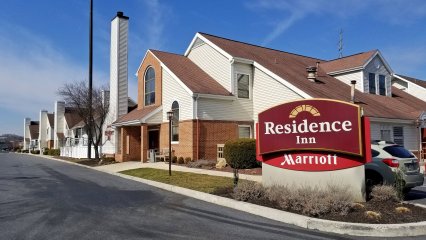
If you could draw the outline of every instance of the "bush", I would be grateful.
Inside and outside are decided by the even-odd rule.
[[[177,156],[173,156],[172,159],[172,163],[176,163],[178,160]]]
[[[244,169],[258,167],[259,165],[256,159],[256,144],[255,139],[238,139],[236,140],[231,140],[226,142],[224,148],[224,157],[230,166],[235,169]]]
[[[48,149],[46,149],[43,151],[43,155],[48,155]]]
[[[234,176],[234,188],[237,186],[239,178],[238,169],[242,169],[253,168],[259,166],[259,164],[256,160],[256,144],[255,139],[238,139],[236,140],[230,140],[225,143],[224,149],[223,153],[227,163],[233,168]]]
[[[264,199],[275,205],[280,209],[301,213],[305,215],[316,217],[331,213],[346,215],[354,208],[349,192],[345,188],[330,186],[326,189],[322,189],[307,187],[297,189],[293,189],[283,186],[275,186],[264,189]],[[256,202],[258,199],[254,198]],[[240,187],[239,185],[236,189]]]
[[[242,182],[235,188],[233,194],[233,198],[240,201],[256,201],[263,198],[265,195],[265,191],[262,185],[258,183],[246,182]]]
[[[184,158],[183,157],[179,157],[177,161],[178,164],[183,164],[184,162]]]
[[[22,150],[22,153],[29,153],[29,150]]]
[[[371,201],[378,202],[387,202],[389,201],[396,202],[399,200],[398,196],[397,191],[393,186],[387,185],[378,185],[374,187],[373,187],[372,191],[370,195],[372,197]]]
[[[395,182],[395,188],[398,200],[404,200],[405,196],[405,188],[404,190],[405,185],[405,181],[403,178],[403,173],[399,170],[397,170],[395,174],[394,172]]]
[[[47,154],[47,155],[54,156],[60,156],[60,149],[48,149]]]
[[[192,161],[187,163],[187,167],[194,168],[200,168],[204,167],[211,168],[209,167],[213,168],[216,165],[216,161],[206,160],[198,160],[196,161]]]
[[[31,154],[40,154],[40,150],[31,150]]]
[[[191,157],[186,157],[184,160],[185,165],[186,164],[192,161]]]

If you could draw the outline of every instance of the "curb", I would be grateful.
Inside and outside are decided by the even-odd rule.
[[[413,223],[393,224],[375,224],[353,223],[333,221],[309,217],[284,211],[262,206],[214,195],[176,186],[135,177],[119,173],[110,172],[79,164],[42,155],[31,155],[62,162],[87,168],[143,183],[155,187],[207,202],[242,211],[269,219],[293,225],[312,230],[318,230],[318,231],[356,236],[385,237],[400,237],[419,236],[426,235],[426,221]],[[422,207],[426,207],[424,204],[411,204]]]

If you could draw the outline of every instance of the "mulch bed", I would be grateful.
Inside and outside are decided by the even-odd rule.
[[[337,221],[357,223],[382,224],[387,224],[410,223],[426,221],[426,208],[419,207],[411,204],[392,202],[379,202],[370,201],[363,203],[358,204],[363,207],[357,207],[350,212],[346,216],[330,213],[316,218]],[[211,194],[233,199],[232,194],[234,188],[220,188]],[[248,201],[251,203],[271,208],[280,209],[277,204],[266,199],[255,201]],[[380,213],[381,217],[373,219],[366,217],[366,211],[372,211]],[[411,211],[404,213],[399,213],[394,209],[398,207],[406,207]],[[285,211],[303,215],[299,212],[286,210]]]

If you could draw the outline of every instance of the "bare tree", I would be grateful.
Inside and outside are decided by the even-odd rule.
[[[90,106],[89,88],[85,80],[80,82],[70,83],[66,84],[58,90],[58,94],[62,97],[68,106],[75,108],[78,114],[83,120],[85,124],[85,130],[88,135],[93,137],[88,139],[89,146],[93,144],[95,151],[95,159],[100,160],[99,151],[99,147],[102,142],[102,127],[108,114],[109,106],[109,99],[105,100],[104,97],[103,91],[107,91],[107,88],[93,88],[92,93],[92,103]],[[89,113],[91,109],[92,114]],[[99,163],[103,162],[101,159]]]

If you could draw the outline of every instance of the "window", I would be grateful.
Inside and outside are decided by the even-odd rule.
[[[391,141],[391,131],[389,130],[380,130],[381,137],[380,140],[385,141]]]
[[[376,94],[376,85],[375,74],[373,73],[369,73],[369,93],[374,94]]]
[[[393,127],[393,132],[394,142],[399,145],[402,146],[404,146],[404,140],[403,127]]]
[[[239,138],[251,138],[251,130],[250,126],[239,126]]]
[[[379,75],[379,94],[385,96],[386,96],[386,85],[385,76],[383,75]]]
[[[409,151],[403,147],[395,145],[391,146],[388,146],[383,148],[383,150],[384,150],[388,153],[395,157],[402,158],[414,158],[414,155]]]
[[[381,153],[373,149],[371,151],[372,157],[376,157]]]
[[[173,116],[172,123],[172,141],[179,141],[179,105],[177,101],[174,101],[172,105]]]
[[[153,68],[151,67],[149,67],[146,72],[145,75],[144,79],[145,85],[145,106],[151,105],[155,103],[155,72]]]
[[[250,96],[250,89],[249,91],[250,86],[249,75],[245,74],[237,74],[238,93],[238,98],[247,98],[247,100]]]

